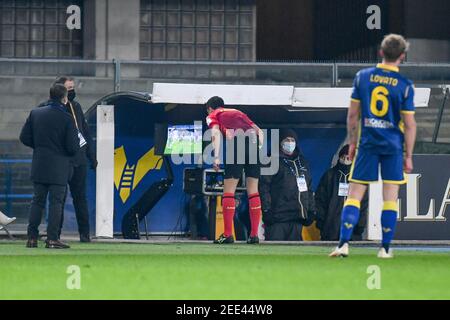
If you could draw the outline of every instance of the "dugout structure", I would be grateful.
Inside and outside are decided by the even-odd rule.
[[[88,122],[97,137],[99,164],[97,176],[90,174],[88,187],[92,224],[102,223],[102,226],[96,226],[97,236],[112,237],[115,232],[120,232],[122,217],[148,189],[154,182],[165,178],[161,157],[155,153],[154,144],[155,125],[159,123],[180,124],[192,124],[195,120],[204,121],[206,115],[203,105],[211,96],[218,95],[223,97],[226,104],[238,108],[249,115],[260,127],[268,129],[288,127],[296,130],[300,138],[300,147],[310,163],[313,179],[313,188],[316,188],[321,176],[330,166],[335,153],[346,137],[345,125],[347,108],[350,100],[351,88],[296,88],[291,86],[184,84],[154,83],[152,93],[132,92],[121,92],[108,95],[96,103],[87,113]],[[152,209],[148,219],[150,234],[170,235],[186,233],[189,229],[188,218],[184,211],[188,198],[182,193],[183,172],[187,165],[175,165],[173,169],[174,180],[171,188]],[[427,107],[431,89],[423,88],[416,88],[415,107]],[[379,227],[375,221],[369,222],[368,239],[375,239],[379,238]],[[106,110],[110,113],[109,122],[100,117]],[[379,201],[379,193],[370,195],[375,199],[374,204]],[[104,208],[96,212],[95,207]],[[106,125],[110,130],[103,130]]]

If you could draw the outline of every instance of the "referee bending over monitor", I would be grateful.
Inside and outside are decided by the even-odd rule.
[[[239,110],[228,108],[224,108],[224,102],[222,98],[216,96],[209,99],[206,105],[208,115],[206,119],[209,128],[212,129],[212,141],[214,149],[214,169],[219,171],[220,161],[219,153],[220,149],[221,134],[225,135],[226,146],[234,146],[234,150],[228,150],[228,152],[234,151],[234,157],[228,157],[224,156],[225,162],[225,171],[223,200],[224,232],[214,243],[225,244],[234,242],[232,232],[236,201],[235,200],[235,192],[243,171],[245,172],[251,224],[251,231],[247,243],[252,244],[259,243],[258,233],[258,229],[261,218],[261,202],[258,190],[258,182],[260,175],[260,166],[258,152],[259,148],[264,140],[263,131],[245,114]],[[245,150],[238,150],[239,142],[239,135],[243,134],[245,139]],[[245,153],[245,161],[239,161],[241,153]],[[252,153],[257,157],[252,158]],[[233,144],[229,143],[233,140]]]

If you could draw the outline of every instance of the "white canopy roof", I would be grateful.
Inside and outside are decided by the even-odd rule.
[[[311,88],[294,88],[293,86],[259,85],[235,85],[213,84],[191,84],[169,83],[153,83],[152,102],[157,103],[196,104],[204,104],[211,96],[221,96],[227,105],[280,105],[307,108],[347,108],[349,104],[351,92],[352,88],[319,88],[315,87]],[[415,107],[427,107],[429,100],[431,89],[427,88],[415,88]]]

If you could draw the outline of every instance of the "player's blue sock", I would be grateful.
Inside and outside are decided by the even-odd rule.
[[[386,201],[383,206],[383,210],[381,215],[382,235],[382,245],[384,249],[388,252],[391,241],[392,241],[396,226],[398,209],[397,202],[393,201]]]
[[[360,214],[360,201],[355,199],[350,199],[350,198],[346,200],[343,208],[341,218],[341,225],[340,238],[339,247],[342,247],[345,243],[349,242],[352,236],[353,232],[354,226],[358,223]]]

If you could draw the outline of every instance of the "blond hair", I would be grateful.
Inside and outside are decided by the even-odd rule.
[[[407,52],[409,47],[409,43],[405,39],[403,36],[396,34],[390,34],[385,36],[381,44],[381,50],[385,59],[390,62],[394,62],[398,60],[403,53]]]

